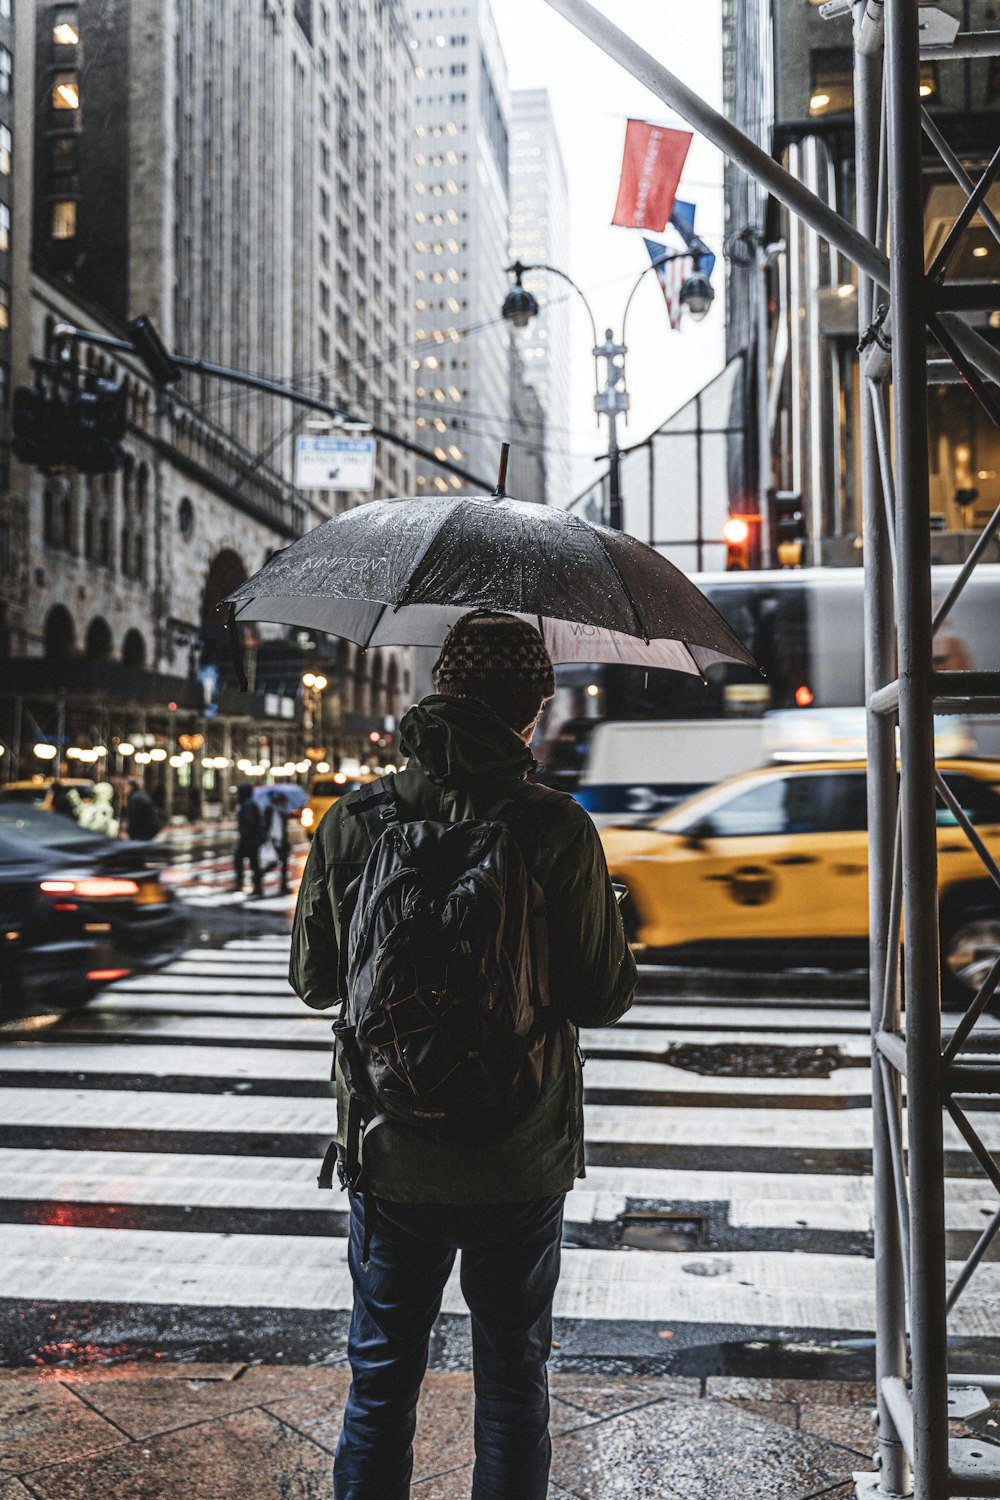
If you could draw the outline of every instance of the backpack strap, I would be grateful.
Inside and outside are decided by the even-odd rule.
[[[351,804],[349,810],[351,815],[363,819],[368,835],[373,847],[389,825],[402,821],[395,785],[395,776],[380,777],[378,790],[370,793]]]

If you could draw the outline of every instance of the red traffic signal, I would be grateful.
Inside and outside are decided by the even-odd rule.
[[[727,550],[726,563],[726,571],[738,571],[747,570],[750,565],[750,552],[752,529],[750,518],[740,515],[731,515],[723,525],[722,534]]]

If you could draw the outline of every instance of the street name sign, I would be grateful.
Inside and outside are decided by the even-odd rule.
[[[376,445],[374,437],[331,437],[299,436],[296,443],[295,486],[300,489],[347,491],[371,491],[374,487],[374,470]]]

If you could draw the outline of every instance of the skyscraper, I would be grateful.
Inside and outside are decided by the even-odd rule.
[[[545,262],[565,270],[569,254],[568,201],[566,175],[547,90],[513,91],[511,98],[510,199],[510,259],[531,263]],[[538,435],[545,453],[546,498],[551,504],[564,505],[570,500],[569,411],[569,312],[567,298],[574,295],[563,282],[544,274],[526,277],[524,283],[534,294],[543,312],[529,327],[514,334],[526,382],[534,389],[543,414],[544,428]]]
[[[418,441],[487,478],[495,474],[500,441],[509,435],[511,408],[508,333],[498,314],[505,295],[508,240],[508,102],[506,65],[488,0],[444,7],[410,0],[409,19],[415,75],[411,206],[414,255],[414,435]],[[417,463],[417,493],[462,489],[461,482],[431,465]]]

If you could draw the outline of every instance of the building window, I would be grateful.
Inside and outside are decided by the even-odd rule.
[[[12,167],[12,139],[11,132],[8,126],[0,124],[0,175],[9,175]]]
[[[56,135],[51,138],[52,154],[52,170],[57,173],[66,173],[75,171],[77,166],[77,140],[75,135]]]
[[[80,106],[78,75],[74,72],[57,72],[53,78],[52,95],[52,106],[54,110],[78,110]],[[4,91],[2,86],[3,54],[6,49],[0,48],[0,92]],[[8,51],[7,56],[9,62],[10,55]]]
[[[321,310],[325,313],[329,313],[330,307],[330,286],[325,282],[320,282],[319,291],[319,298]]]
[[[853,105],[853,55],[849,49],[832,49],[820,48],[813,51],[810,57],[811,77],[809,111],[811,116],[822,116],[850,111]]]
[[[52,238],[58,240],[66,240],[75,238],[77,230],[77,205],[75,200],[60,200],[53,203],[52,208]]]
[[[9,326],[10,290],[6,284],[0,282],[0,330],[7,330]]]
[[[12,0],[0,0],[0,19],[9,20],[12,18]]]
[[[0,203],[0,253],[4,253],[10,250],[10,232],[11,220],[10,209],[8,205]]]
[[[57,7],[53,17],[52,41],[57,46],[76,46],[80,39],[80,34],[77,5],[68,5]]]
[[[4,46],[0,45],[0,96],[9,96],[11,92],[12,70],[12,55],[9,49]]]

